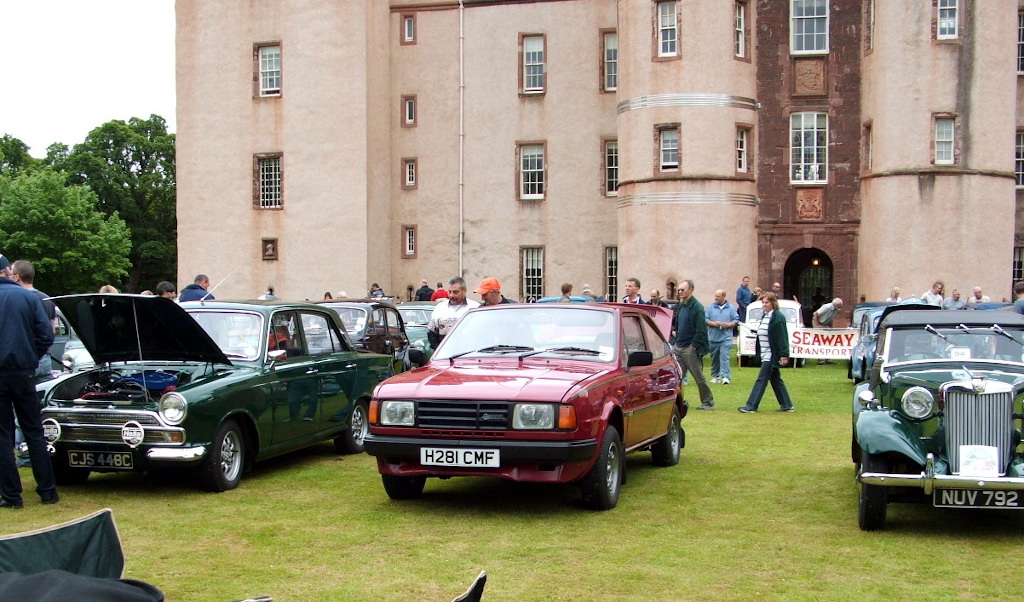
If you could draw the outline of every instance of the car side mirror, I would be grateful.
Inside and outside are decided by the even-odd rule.
[[[410,347],[409,352],[409,356],[410,362],[413,366],[418,367],[424,366],[427,362],[425,353],[422,349],[415,347]]]
[[[648,366],[653,363],[653,355],[651,351],[633,351],[629,353],[627,360],[627,367],[637,367]]]
[[[283,360],[287,358],[287,351],[282,349],[276,349],[268,352],[268,357],[273,361],[279,361]]]

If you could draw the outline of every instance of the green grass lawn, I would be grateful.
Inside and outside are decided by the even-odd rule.
[[[1,533],[15,533],[69,520],[105,507],[112,508],[123,540],[128,576],[162,588],[169,600],[232,600],[262,594],[281,600],[450,600],[464,590],[481,569],[489,574],[484,600],[761,600],[1008,599],[1019,595],[1020,583],[1012,575],[1020,560],[1024,513],[937,509],[922,505],[890,505],[888,530],[864,534],[856,525],[857,493],[849,451],[851,387],[844,362],[821,367],[813,363],[784,372],[797,412],[780,415],[770,387],[757,415],[736,412],[748,394],[757,369],[734,369],[730,386],[712,385],[718,408],[715,412],[692,411],[684,421],[687,443],[678,467],[654,468],[646,451],[628,457],[628,478],[617,508],[604,513],[584,510],[576,487],[517,484],[494,479],[429,480],[422,500],[394,502],[385,495],[372,457],[336,456],[330,443],[259,465],[236,490],[218,494],[201,493],[183,476],[95,475],[83,486],[61,488],[61,504],[40,506],[29,470],[21,471],[27,488],[25,510],[4,512]],[[699,405],[694,385],[686,391],[692,405]]]

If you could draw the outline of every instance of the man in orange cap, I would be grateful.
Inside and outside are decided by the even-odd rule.
[[[497,278],[492,277],[488,277],[483,279],[474,292],[481,295],[481,301],[483,306],[491,305],[495,305],[503,303],[513,303],[513,301],[507,299],[501,293],[501,285]]]

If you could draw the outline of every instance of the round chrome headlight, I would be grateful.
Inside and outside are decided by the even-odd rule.
[[[171,392],[162,396],[159,402],[159,412],[161,416],[167,424],[177,425],[182,423],[187,415],[188,405],[187,401],[178,393]]]
[[[912,387],[905,392],[901,401],[904,413],[909,417],[915,419],[925,419],[933,413],[935,399],[932,393],[927,389],[923,387]]]

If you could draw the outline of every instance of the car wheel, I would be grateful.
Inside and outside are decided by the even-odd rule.
[[[240,481],[244,463],[244,438],[236,421],[228,420],[221,425],[217,432],[207,456],[203,461],[199,469],[201,482],[206,490],[220,492],[236,488]]]
[[[381,474],[382,480],[386,492],[391,499],[400,500],[414,499],[420,497],[424,489],[426,477],[409,477]]]
[[[53,468],[55,479],[57,485],[77,485],[84,484],[88,479],[91,473],[90,469],[82,468],[73,468],[64,463],[53,462]]]
[[[354,406],[351,414],[348,428],[340,435],[334,439],[335,449],[338,453],[349,454],[356,454],[361,453],[365,450],[364,440],[368,432],[368,415],[367,406],[364,401],[359,401]]]
[[[653,444],[651,449],[653,463],[657,466],[673,466],[678,464],[680,456],[682,437],[682,428],[680,422],[679,411],[677,407],[674,407],[670,423],[669,429],[666,435]]]
[[[583,500],[588,507],[595,510],[607,510],[615,507],[620,493],[624,466],[624,452],[618,432],[613,425],[608,424],[596,462],[583,479],[581,484]]]
[[[858,524],[861,529],[867,531],[878,530],[884,528],[886,521],[887,497],[888,492],[886,487],[861,483],[858,507]],[[877,454],[863,453],[860,473],[871,472],[886,472],[888,468],[885,458]]]

